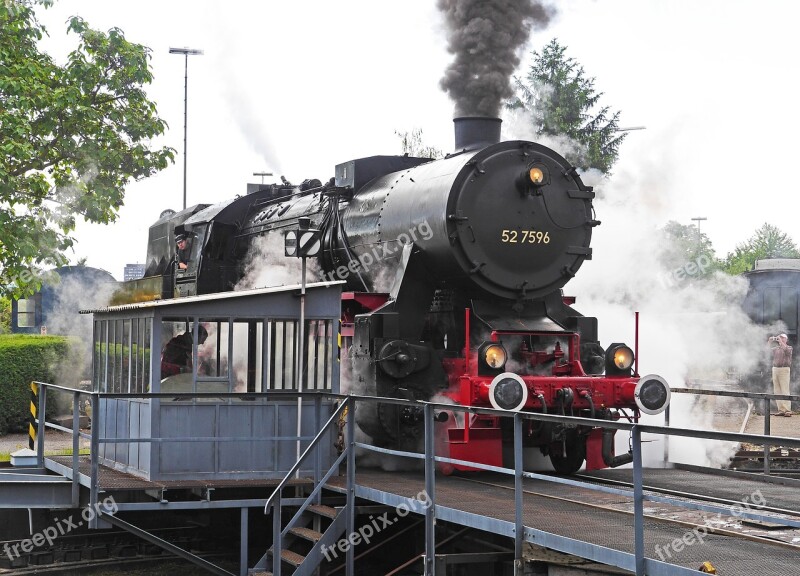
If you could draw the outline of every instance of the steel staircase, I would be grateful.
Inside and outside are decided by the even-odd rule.
[[[325,552],[333,549],[346,529],[353,531],[354,513],[353,490],[348,491],[344,505],[335,507],[325,504],[322,495],[323,488],[330,478],[338,471],[342,463],[346,463],[349,487],[353,485],[355,472],[354,423],[354,400],[349,398],[340,404],[291,469],[275,489],[265,505],[265,513],[272,513],[273,544],[249,572],[250,576],[311,576],[326,559]],[[322,440],[334,429],[339,420],[346,418],[347,441],[343,451],[325,474],[315,478],[312,491],[287,522],[283,519],[289,516],[288,506],[282,506],[282,492],[296,475],[307,458],[323,447]],[[352,563],[352,547],[346,554],[347,563]]]

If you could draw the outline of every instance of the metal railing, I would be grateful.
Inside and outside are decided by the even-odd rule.
[[[731,509],[719,505],[694,503],[673,498],[644,493],[642,465],[642,433],[741,442],[776,444],[800,448],[800,439],[719,432],[574,417],[522,412],[511,413],[493,409],[469,407],[447,404],[350,395],[340,397],[345,401],[336,413],[341,414],[342,406],[347,406],[347,439],[343,453],[323,478],[323,484],[346,458],[347,534],[355,534],[353,499],[357,496],[355,448],[402,457],[424,460],[425,488],[431,505],[414,511],[425,515],[425,575],[434,576],[436,567],[435,558],[436,543],[434,527],[436,518],[457,523],[466,519],[469,514],[436,506],[436,463],[454,464],[514,476],[515,519],[513,523],[497,520],[485,523],[493,532],[513,538],[515,551],[515,575],[522,575],[522,545],[525,540],[546,541],[548,547],[628,570],[640,575],[658,576],[691,575],[698,571],[646,557],[644,547],[644,502],[649,501],[707,512],[731,515]],[[630,433],[633,458],[633,490],[600,486],[576,480],[523,471],[523,423],[526,419],[561,424],[610,428]],[[534,479],[634,498],[634,554],[593,544],[576,541],[524,525],[522,479]],[[436,455],[434,440],[435,411],[462,412],[464,416],[479,415],[513,418],[514,469],[488,465]],[[355,441],[353,431],[356,404],[374,402],[422,407],[424,415],[424,452],[420,453],[381,448]],[[280,554],[282,539],[289,527],[282,529],[279,507],[281,485],[270,497],[269,502],[273,515],[273,574],[280,575]],[[768,521],[771,517],[752,512],[737,511],[737,515],[751,520]],[[345,559],[347,576],[354,575],[353,549],[350,545]],[[311,454],[324,435],[323,429],[308,447],[302,458]],[[800,521],[786,520],[787,525],[800,527]],[[447,512],[446,517],[436,516],[439,510]]]
[[[58,430],[72,435],[72,455],[71,464],[72,486],[72,505],[78,508],[81,479],[90,486],[90,503],[97,503],[99,491],[99,473],[101,462],[100,446],[106,444],[150,444],[224,442],[256,442],[265,440],[301,443],[311,441],[312,436],[213,436],[125,437],[121,436],[105,437],[100,435],[103,428],[103,415],[101,409],[101,400],[111,399],[141,400],[146,399],[195,400],[257,399],[272,400],[288,400],[300,397],[314,399],[314,430],[320,430],[321,424],[323,399],[332,395],[324,392],[272,391],[260,393],[105,393],[79,390],[49,383],[36,382],[39,388],[36,423],[37,427],[36,441],[37,467],[45,468],[46,430]],[[40,417],[46,413],[48,401],[48,391],[72,396],[72,430]],[[87,433],[79,430],[81,397],[88,398],[91,409],[91,431]],[[80,458],[81,440],[89,440],[90,472],[88,476],[80,472]],[[321,454],[317,455],[313,476],[315,481],[320,480]],[[93,519],[91,527],[96,527],[97,519]]]
[[[745,418],[749,417],[753,405],[760,401],[763,407],[764,419],[764,430],[763,435],[767,437],[771,436],[771,412],[770,407],[771,401],[784,400],[800,402],[800,395],[783,395],[723,390],[715,390],[687,388],[671,388],[672,393],[702,396],[712,396],[747,399],[750,404]],[[763,473],[767,475],[771,474],[770,457],[770,446],[775,444],[764,444],[763,451]],[[670,426],[670,405],[665,412],[665,426]],[[668,461],[669,443],[665,441],[664,454],[665,461]],[[753,444],[763,444],[763,442]]]
[[[78,506],[80,485],[79,452],[81,438],[90,440],[91,471],[88,480],[91,504],[98,502],[99,446],[104,443],[204,441],[196,437],[168,438],[106,438],[100,436],[100,399],[105,398],[239,398],[243,396],[280,398],[295,397],[315,397],[318,404],[324,399],[337,400],[341,403],[323,425],[320,416],[322,410],[315,410],[317,434],[312,438],[280,437],[270,439],[291,441],[310,440],[309,444],[267,500],[265,510],[273,511],[273,574],[279,576],[282,539],[312,501],[319,502],[322,488],[346,461],[346,528],[348,535],[355,532],[355,497],[359,495],[356,479],[356,449],[420,460],[424,461],[425,489],[430,505],[424,507],[420,501],[410,509],[425,517],[425,573],[434,576],[436,568],[435,555],[436,543],[434,527],[436,519],[469,526],[476,524],[475,514],[438,505],[436,501],[436,463],[453,464],[514,476],[514,522],[484,518],[486,526],[496,533],[513,538],[515,553],[515,574],[522,574],[522,546],[525,541],[547,542],[547,547],[629,570],[639,575],[660,576],[697,574],[695,570],[646,557],[644,547],[644,502],[649,501],[713,513],[730,514],[730,509],[720,505],[692,503],[668,497],[644,493],[642,463],[642,434],[685,437],[800,448],[800,439],[739,433],[730,433],[535,413],[505,411],[448,404],[318,392],[275,391],[257,394],[213,393],[179,394],[113,394],[82,391],[46,383],[39,383],[37,457],[39,466],[43,468],[46,430],[51,428],[73,434],[72,477],[74,506]],[[616,429],[630,434],[633,459],[633,490],[595,485],[570,478],[555,477],[523,470],[523,423],[527,420],[558,424]],[[633,498],[634,512],[634,553],[629,553],[595,544],[580,542],[523,524],[523,479],[534,479]],[[514,468],[499,467],[437,455],[435,449],[435,412],[462,413],[465,417],[481,415],[513,419],[513,442]],[[424,419],[424,452],[409,452],[378,447],[355,441],[355,416],[358,404],[376,402],[421,408]],[[284,528],[281,524],[281,492],[311,455],[315,457],[313,491]],[[48,389],[72,395],[73,430],[44,420]],[[323,475],[320,462],[322,442],[346,411],[346,437],[344,450]],[[78,429],[81,396],[90,397],[93,421],[90,435]],[[354,553],[351,545],[346,552],[346,575],[354,575]],[[771,517],[752,512],[737,511],[737,516],[758,521],[769,521]],[[720,395],[772,398],[776,396],[730,392]],[[255,441],[253,437],[214,438],[221,441]],[[800,528],[800,521],[782,520],[787,525]]]

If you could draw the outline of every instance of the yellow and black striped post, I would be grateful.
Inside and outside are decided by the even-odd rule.
[[[36,421],[37,417],[39,386],[34,382],[30,383],[31,393],[30,408],[31,418],[29,424],[29,448],[32,450],[36,450],[36,439],[38,430],[38,426]]]

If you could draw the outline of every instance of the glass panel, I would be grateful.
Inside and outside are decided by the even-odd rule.
[[[147,318],[144,322],[141,352],[141,360],[143,368],[142,379],[143,386],[141,392],[150,392],[150,378],[151,372],[150,361],[150,348],[152,328],[152,318]]]
[[[162,342],[161,359],[161,376],[162,382],[167,378],[177,375],[191,373],[192,369],[192,345],[191,324],[185,321],[164,320],[161,324],[161,338]]]
[[[124,382],[126,382],[127,371],[123,361],[123,351],[125,346],[123,320],[120,319],[115,322],[116,341],[115,356],[116,365],[114,387],[113,391],[116,393],[125,392]]]
[[[279,390],[284,389],[288,390],[296,388],[295,376],[296,342],[295,332],[296,326],[296,321],[287,321],[275,320],[270,322],[270,345],[269,350],[270,360],[270,388]]]
[[[226,378],[228,374],[229,321],[225,319],[201,319],[200,323],[207,333],[207,338],[203,345],[198,349],[198,377]]]
[[[330,374],[331,366],[330,360],[332,343],[332,326],[330,320],[313,320],[308,322],[306,344],[306,372],[304,380],[307,388],[313,390],[326,390],[331,388]]]
[[[202,225],[200,226],[195,226],[191,233],[188,234],[189,245],[186,249],[190,255],[187,263],[187,271],[191,272],[196,270],[200,252],[205,241],[206,225]]]
[[[19,300],[17,308],[18,312],[17,323],[18,327],[24,328],[29,327],[36,327],[36,300],[31,298],[32,299],[25,299]]]
[[[121,391],[127,393],[132,393],[132,362],[131,364],[133,342],[132,333],[132,319],[123,320],[123,341],[122,354]]]
[[[162,392],[228,391],[227,375],[228,339],[228,320],[201,320],[198,327],[198,347],[193,344],[193,324],[184,320],[167,319],[162,322],[162,338],[165,343],[161,350],[160,363]],[[208,381],[225,378],[221,384],[216,380],[211,386]],[[194,390],[195,373],[199,386]]]
[[[105,322],[94,321],[94,330],[93,357],[92,361],[93,371],[93,378],[92,387],[93,391],[100,391],[104,389],[102,388],[105,363],[104,355],[105,353]]]
[[[233,348],[234,392],[254,392],[262,390],[261,355],[263,335],[263,325],[261,321],[255,320],[235,320],[233,331]]]
[[[111,357],[109,348],[111,337],[109,333],[109,321],[102,321],[103,326],[102,333],[101,347],[102,361],[102,376],[101,374],[102,382],[101,390],[104,392],[108,392],[109,388],[109,376],[111,365]]]
[[[115,391],[114,386],[117,362],[116,364],[116,340],[115,321],[111,320],[108,324],[108,345],[107,356],[108,368],[106,376],[106,388],[107,392],[112,393]]]
[[[136,393],[139,387],[140,369],[138,360],[139,354],[138,348],[139,346],[139,330],[140,318],[135,318],[130,320],[130,347],[129,351],[130,373],[130,382],[129,393]]]

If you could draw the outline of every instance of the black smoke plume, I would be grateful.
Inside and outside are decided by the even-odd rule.
[[[499,116],[501,103],[514,94],[509,79],[520,63],[519,51],[527,43],[532,29],[544,29],[555,14],[555,8],[541,0],[437,0],[437,6],[444,16],[448,37],[448,51],[456,56],[439,84],[454,99],[456,116]]]

